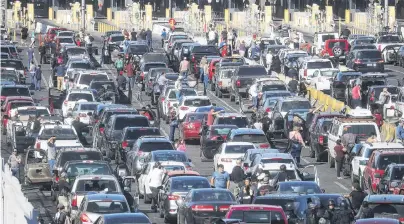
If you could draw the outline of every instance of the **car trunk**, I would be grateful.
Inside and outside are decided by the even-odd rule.
[[[204,217],[207,219],[213,218],[224,217],[227,212],[230,205],[235,204],[230,202],[211,201],[213,202],[205,201],[202,203],[204,204],[200,203],[196,205],[200,208],[193,208],[192,213],[197,217]]]
[[[34,184],[38,183],[42,183],[51,182],[52,180],[52,178],[50,170],[49,165],[45,163],[34,163],[30,164],[26,164],[26,170],[27,170],[25,175],[26,175],[30,183]]]

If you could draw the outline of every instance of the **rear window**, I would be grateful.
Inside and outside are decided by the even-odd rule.
[[[49,113],[47,109],[36,109],[32,110],[26,109],[28,110],[23,109],[25,110],[18,110],[18,114],[24,116],[28,115],[29,116],[34,116],[38,115],[40,116],[45,115],[49,115]]]
[[[373,44],[375,43],[375,39],[373,38],[359,38],[353,43],[358,44]]]
[[[10,103],[11,105],[11,109],[14,109],[20,107],[30,106],[34,106],[34,103],[32,102],[12,102]]]
[[[258,143],[267,142],[267,139],[265,135],[259,134],[245,134],[243,135],[237,135],[233,137],[233,141],[241,142],[245,142]]]
[[[69,93],[68,101],[74,101],[85,100],[91,102],[93,101],[93,96],[92,94],[84,93],[71,93],[70,95]]]
[[[74,129],[66,128],[54,128],[52,129],[43,129],[43,130],[40,134],[39,139],[43,140],[46,139],[46,140],[53,136],[56,136],[58,140],[59,139],[68,140],[73,140],[77,139],[77,136],[73,130]]]
[[[174,191],[183,191],[187,192],[193,189],[204,188],[210,188],[210,184],[209,184],[208,180],[199,178],[197,179],[190,179],[174,180],[172,181],[172,185],[171,190]]]
[[[289,112],[290,110],[303,109],[310,109],[312,107],[309,101],[291,101],[289,102],[283,102],[281,107],[281,111],[284,112]]]
[[[233,210],[231,214],[230,219],[238,219],[244,222],[249,223],[256,223],[277,224],[285,224],[286,222],[283,217],[282,213],[275,211],[264,210],[262,211],[251,211]]]
[[[331,39],[335,39],[335,35],[322,35],[322,38],[321,38],[324,43],[325,41]]]
[[[373,212],[375,217],[379,217],[388,218],[398,219],[402,217],[404,217],[404,204],[402,203],[373,203],[369,202],[369,208],[371,208]]]
[[[210,135],[213,136],[227,136],[228,134],[228,132],[229,134],[231,130],[236,129],[237,128],[214,128],[209,132],[211,132]]]
[[[136,140],[141,137],[144,136],[160,136],[161,134],[159,129],[154,129],[156,128],[151,129],[147,128],[145,128],[141,130],[139,129],[132,129],[126,132],[126,134],[124,138],[128,140]]]
[[[1,96],[30,96],[30,93],[28,88],[24,87],[11,87],[7,88],[2,88],[1,91]]]
[[[145,152],[150,152],[158,150],[174,150],[174,149],[173,145],[169,142],[144,142],[140,145],[139,149],[140,151]]]
[[[96,110],[98,105],[96,104],[81,104],[80,106],[80,110],[85,110],[92,111]]]
[[[404,162],[404,154],[395,153],[393,154],[384,154],[380,155],[379,159],[378,160],[378,169],[382,169],[382,170],[386,169],[387,166],[393,163],[398,164],[403,164]]]
[[[72,32],[59,32],[58,36],[72,36],[75,34]]]
[[[92,151],[85,152],[75,151],[71,151],[73,152],[68,152],[62,153],[61,158],[60,165],[63,166],[64,166],[67,161],[82,160],[93,160],[97,161],[98,160],[102,160],[103,158],[101,153]]]
[[[319,61],[317,62],[308,62],[307,65],[307,69],[314,69],[329,68],[333,68],[331,62],[329,61]]]
[[[181,92],[182,96],[197,96],[197,92],[195,90],[187,89],[182,89]],[[168,98],[171,99],[175,99],[176,97],[176,93],[179,91],[175,90],[172,90],[170,93]]]
[[[192,201],[196,202],[199,201],[233,201],[235,200],[234,197],[230,191],[196,191],[194,193]]]
[[[72,62],[70,68],[80,69],[84,69],[87,70],[87,69],[91,69],[91,64],[87,62],[74,62],[73,64]]]
[[[299,204],[298,202],[294,202],[294,200],[292,199],[287,199],[279,198],[281,199],[273,198],[257,198],[254,202],[254,204],[258,204],[271,205],[280,206],[284,209],[286,209],[286,205],[289,204],[295,204],[294,208],[299,206],[295,206]]]
[[[192,122],[201,121],[205,119],[206,117],[207,119],[207,114],[188,114],[186,119],[186,122]]]
[[[88,202],[86,210],[86,212],[89,212],[99,214],[104,214],[123,213],[130,212],[127,204],[126,201],[112,201],[106,200],[104,201],[92,201]]]
[[[381,56],[381,52],[377,50],[373,50],[371,51],[362,51],[358,52],[357,57],[357,58],[364,59],[379,59],[383,58]]]
[[[192,50],[193,53],[202,53],[217,54],[219,52],[217,48],[214,46],[195,46]]]
[[[186,35],[173,35],[171,41],[172,43],[176,41],[176,40],[187,39],[188,39],[188,36]]]
[[[123,41],[124,40],[124,36],[111,36],[110,39],[111,37],[111,42],[116,42]]]
[[[238,70],[237,75],[242,76],[255,76],[266,75],[267,73],[267,72],[264,67],[240,67]]]
[[[225,148],[225,153],[228,154],[243,154],[243,156],[248,149],[251,149],[256,148],[252,145],[227,145]]]
[[[152,68],[163,68],[167,67],[166,64],[160,63],[149,63],[151,64],[146,64],[144,67],[144,71],[147,72]]]
[[[350,50],[357,50],[372,49],[377,49],[376,46],[372,45],[357,45],[356,47],[356,45]]]
[[[103,74],[97,74],[99,75],[93,74],[84,74],[80,76],[79,84],[89,85],[91,81],[108,81],[108,76]]]
[[[185,154],[183,153],[179,153],[174,151],[169,153],[167,152],[158,152],[158,151],[154,153],[154,161],[167,161],[184,162],[188,162],[188,160]]]
[[[66,53],[69,55],[79,55],[86,54],[86,50],[81,48],[70,48],[66,50]]]
[[[261,162],[264,164],[280,163],[291,164],[289,163],[294,163],[293,159],[288,159],[276,158],[272,158],[270,159],[261,159]]]
[[[231,78],[233,76],[235,69],[231,69],[233,70],[224,70],[219,73],[221,73],[221,77],[226,78]]]
[[[115,181],[113,180],[102,180],[98,178],[94,178],[91,180],[79,180],[77,183],[75,192],[86,192],[93,191],[98,192],[103,190],[107,187],[110,192],[121,192],[119,191],[118,191],[118,187]]]
[[[225,125],[235,125],[240,128],[247,127],[248,125],[248,121],[246,117],[239,117],[234,116],[230,117],[220,117],[216,119],[219,121],[215,122],[216,124]]]
[[[398,93],[398,88],[396,87],[383,87],[386,88],[387,88],[388,92],[393,95],[399,94]],[[383,90],[383,88],[378,88],[374,88],[374,96],[377,100],[379,98],[380,94]]]
[[[115,130],[122,130],[126,127],[148,127],[149,125],[148,119],[145,117],[118,117],[115,122],[114,129]]]
[[[349,81],[347,80],[354,79],[360,76],[359,74],[349,74],[339,73],[337,76],[336,80],[342,82]]]
[[[71,38],[59,38],[59,42],[62,43],[74,43],[73,39]]]
[[[1,65],[0,67],[8,67],[15,68],[17,70],[24,70],[24,67],[22,61],[18,60],[3,60],[1,61]],[[12,47],[11,49],[13,49]]]
[[[76,177],[80,175],[112,175],[110,168],[107,164],[103,163],[102,164],[85,162],[86,163],[77,163],[71,164],[66,167],[66,172],[68,177]],[[101,189],[101,190],[105,189],[105,187]]]
[[[344,129],[345,127],[349,127],[347,131],[344,130],[342,134],[343,135],[346,133],[352,133],[359,137],[361,140],[365,140],[372,135],[376,134],[375,124],[360,124],[356,125],[344,125]]]
[[[289,92],[273,92],[266,94],[266,98],[282,97],[292,96],[291,95],[291,93]]]
[[[184,104],[186,106],[196,107],[207,106],[211,105],[211,103],[209,99],[189,99],[185,101]]]
[[[262,92],[268,91],[281,90],[287,90],[286,86],[282,84],[273,84],[271,85],[264,85],[262,88]]]
[[[123,110],[121,111],[114,111],[106,112],[104,120],[105,123],[109,122],[110,117],[113,115],[128,114],[128,115],[131,114],[138,114],[137,110],[136,112],[132,111]]]
[[[131,53],[135,53],[139,52],[140,53],[144,53],[148,52],[148,48],[147,45],[130,45],[130,49]]]
[[[393,35],[389,35],[385,36],[382,36],[380,37],[378,42],[381,43],[397,43],[401,42],[401,40],[399,36]]]

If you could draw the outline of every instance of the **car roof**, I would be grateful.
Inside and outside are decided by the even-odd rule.
[[[259,129],[245,128],[237,128],[239,129],[235,129],[231,130],[231,133],[234,134],[264,134],[264,132],[263,131]]]
[[[207,180],[207,178],[203,176],[176,176],[169,178],[172,180],[181,180],[194,179]]]
[[[87,194],[86,196],[89,202],[90,201],[107,200],[121,201],[125,201],[126,203],[126,199],[124,195],[120,194],[108,194],[96,193],[94,194]]]
[[[146,136],[139,137],[137,141],[146,142],[170,142],[171,144],[171,141],[165,137],[163,136],[155,136],[151,137],[150,135],[150,137]]]
[[[79,179],[97,179],[112,180],[116,180],[115,176],[111,175],[105,175],[96,174],[92,175],[81,175],[76,178]]]
[[[165,174],[168,176],[172,176],[185,174],[195,176],[200,176],[199,172],[195,171],[191,171],[187,170],[188,171],[182,170],[184,171],[170,171]]]
[[[253,148],[254,146],[254,144],[249,142],[229,142],[225,143],[227,145],[225,146],[240,145],[252,145]]]
[[[70,165],[73,164],[90,164],[88,163],[93,164],[104,164],[109,165],[109,162],[101,160],[70,160],[72,161],[68,161],[65,163]],[[76,152],[74,151],[64,151],[67,152]],[[94,151],[89,151],[92,152]]]
[[[108,214],[104,214],[103,216],[106,221],[109,221],[114,219],[115,218],[127,218],[134,217],[132,218],[139,217],[145,217],[149,219],[144,213],[139,212],[137,213],[122,213]]]
[[[265,159],[280,158],[285,159],[287,159],[294,158],[290,155],[292,154],[284,153],[261,153],[262,158]]]
[[[271,205],[266,205],[248,204],[241,204],[237,205],[231,205],[229,209],[230,210],[249,210],[253,209],[268,210],[283,210],[281,206]]]
[[[247,117],[245,114],[235,113],[226,112],[224,113],[217,114],[217,117]]]
[[[404,204],[404,195],[385,194],[379,194],[381,195],[370,195],[366,196],[364,200],[370,203],[399,203]]]

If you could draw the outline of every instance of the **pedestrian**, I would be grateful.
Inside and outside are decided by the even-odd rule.
[[[128,63],[125,67],[126,74],[128,79],[129,79],[129,84],[133,90],[135,81],[134,76],[134,68],[132,62],[128,62]]]
[[[163,29],[163,30],[161,34],[161,39],[162,37],[161,44],[162,49],[164,47],[164,43],[167,37],[167,34],[166,29]]]
[[[66,211],[65,210],[65,206],[63,204],[59,203],[57,207],[57,213],[55,214],[54,223],[57,224],[65,224],[67,217]]]
[[[333,199],[329,199],[328,204],[328,208],[325,212],[323,218],[329,221],[330,224],[335,224],[331,221],[333,221],[333,219],[335,211],[335,201]]]
[[[379,129],[380,131],[381,129],[382,124],[383,126],[383,116],[380,111],[380,109],[376,109],[374,112],[373,116],[377,125]]]
[[[249,94],[252,98],[252,108],[254,109],[258,108],[258,93],[257,84],[253,84],[249,89]]]
[[[161,93],[162,95],[164,87],[166,84],[168,80],[166,77],[166,76],[165,72],[162,72],[162,73],[159,77],[157,81],[158,83],[160,95]]]
[[[56,154],[56,136],[52,136],[47,142],[47,157],[50,169],[51,170],[53,170],[55,164]]]
[[[186,57],[184,57],[182,61],[180,63],[179,67],[180,75],[184,76],[182,77],[187,77],[188,71],[190,67],[189,61],[188,61]]]
[[[290,179],[289,174],[288,176],[286,165],[282,164],[279,169],[280,169],[280,173],[279,171],[275,176],[272,181],[272,186],[276,187],[275,186],[280,182],[283,182],[291,180]]]
[[[342,145],[344,146],[344,151],[346,152],[350,152],[353,147],[356,143],[356,135],[352,133],[351,134],[350,126],[345,126],[344,125],[343,134],[341,138]]]
[[[169,140],[173,142],[174,142],[175,138],[175,131],[178,126],[177,116],[176,115],[175,110],[171,110],[170,113],[170,118],[171,122],[170,123],[170,127]]]
[[[225,189],[229,189],[230,185],[230,176],[225,170],[224,172],[224,168],[223,164],[219,164],[217,167],[217,171],[213,173],[211,180],[211,185],[214,186],[216,187],[214,188]]]
[[[354,109],[358,107],[361,107],[362,104],[361,99],[362,101],[361,92],[361,87],[359,83],[356,83],[355,87],[352,88],[352,92],[351,94],[352,100],[351,105],[352,103],[352,108],[354,108]]]
[[[31,35],[31,42],[30,47],[34,47],[35,41],[35,30],[32,30]]]
[[[27,37],[28,37],[28,28],[25,26],[21,28],[21,44],[24,45],[25,45]]]
[[[41,43],[38,49],[40,56],[40,62],[38,63],[43,64],[41,63],[45,64],[46,62],[46,48],[44,42],[41,42]]]
[[[19,166],[21,162],[21,160],[20,156],[17,156],[17,149],[14,149],[8,160],[8,163],[10,167],[12,174],[12,175],[18,179],[19,179]]]
[[[209,76],[208,75],[204,75],[203,83],[204,89],[204,95],[206,96],[207,95],[207,91],[209,83]]]
[[[244,40],[242,40],[239,46],[239,54],[242,58],[243,57],[245,56],[246,48],[246,44]]]
[[[174,84],[175,92],[176,94],[176,98],[179,102],[180,100],[180,98],[182,86],[182,82],[183,78],[181,74],[180,74]]]
[[[364,200],[368,194],[363,191],[360,186],[359,181],[358,183],[357,181],[352,184],[352,190],[349,195],[346,195],[351,198],[352,207],[355,211],[359,211]]]
[[[149,27],[146,32],[146,38],[147,44],[150,50],[152,47],[152,32]]]
[[[298,89],[299,83],[296,78],[296,76],[292,76],[291,78],[293,79],[289,81],[288,84],[289,91],[293,93],[298,93]]]
[[[64,82],[65,68],[65,67],[59,64],[56,68],[57,84],[57,89],[60,91],[62,91],[62,86]]]
[[[33,59],[30,63],[29,69],[28,73],[29,72],[31,80],[31,88],[33,88],[34,90],[35,86],[35,73],[36,67]]]
[[[396,128],[395,134],[396,142],[403,142],[404,138],[404,119],[401,119],[399,122],[398,126]]]
[[[41,88],[41,84],[42,74],[41,65],[38,65],[35,70],[35,80],[34,78],[35,82],[34,81],[35,85],[35,90],[38,90],[38,92]]]
[[[34,61],[34,48],[31,46],[30,46],[27,51],[28,59],[28,69],[30,66],[32,61]]]
[[[244,185],[240,186],[240,188],[238,194],[234,196],[238,199],[238,200],[240,204],[252,204],[253,199],[256,194],[256,186],[255,188],[252,184],[251,186],[251,180],[252,179],[248,178],[244,180]]]
[[[344,200],[340,202],[340,209],[335,211],[330,223],[333,224],[348,224],[353,222],[354,220],[354,218],[352,210],[348,208],[348,205],[346,201]]]
[[[389,93],[387,88],[383,88],[383,91],[380,93],[378,101],[379,104],[384,105],[389,98],[391,94]]]
[[[186,151],[186,144],[184,139],[180,138],[177,142],[176,147],[177,151],[187,152]]]
[[[160,190],[157,188],[160,187],[162,184],[162,180],[164,172],[163,168],[160,163],[161,162],[156,162],[154,165],[153,169],[150,174],[149,177],[149,181],[148,179],[150,191],[152,192],[152,199],[151,208],[152,212],[157,212],[158,203],[157,198],[158,200],[158,195]]]
[[[340,177],[340,173],[342,169],[344,159],[345,155],[344,147],[343,147],[340,139],[339,138],[336,142],[336,146],[334,148],[335,153],[336,153],[335,161],[336,161],[337,179],[342,179],[344,178]]]
[[[234,183],[233,190],[235,196],[238,195],[238,191],[243,185],[243,181],[244,181],[246,177],[244,171],[244,170],[242,167],[242,163],[241,159],[237,159],[236,164],[233,168],[232,173],[231,171],[230,178],[233,183]]]
[[[117,60],[115,62],[115,66],[117,70],[118,76],[121,72],[122,73],[124,67],[124,63],[122,58],[123,57],[119,55]]]
[[[305,144],[302,137],[300,133],[300,128],[296,126],[292,128],[294,130],[289,133],[289,139],[291,142],[291,152],[290,152],[292,156],[296,161],[297,165],[300,165],[300,156],[302,149],[302,147],[305,147]]]
[[[261,54],[259,55],[265,55],[263,54],[265,49],[265,45],[264,40],[261,40],[260,45],[259,43],[260,52]]]
[[[374,218],[374,214],[373,209],[369,207],[369,203],[367,201],[363,201],[362,204],[362,205],[358,211],[357,216],[356,214],[355,219],[367,219]]]
[[[134,41],[138,40],[137,39],[137,33],[133,27],[132,29],[131,36],[131,40]]]
[[[222,112],[224,111],[219,111],[215,112],[215,108],[213,107],[212,107],[209,112],[208,112],[206,125],[209,126],[213,125],[214,119],[216,115],[221,113]]]
[[[205,69],[205,65],[206,67],[208,62],[207,59],[207,57],[204,55],[201,60],[200,63],[200,69],[199,74],[200,72],[200,79],[202,84],[204,82],[204,78],[205,72],[204,74]],[[207,74],[206,74],[207,76],[209,75]]]

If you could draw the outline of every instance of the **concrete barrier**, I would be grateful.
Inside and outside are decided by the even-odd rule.
[[[387,142],[393,142],[395,140],[395,136],[396,124],[394,123],[390,123],[387,121],[385,121],[382,126],[381,129],[381,137],[382,141]]]

